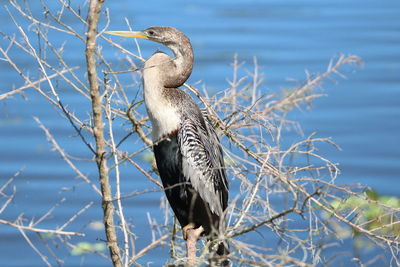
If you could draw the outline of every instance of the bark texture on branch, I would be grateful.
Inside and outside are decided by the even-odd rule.
[[[113,217],[114,209],[112,201],[112,195],[109,180],[109,171],[105,157],[106,152],[104,134],[104,126],[102,110],[102,99],[99,86],[96,68],[96,58],[95,56],[98,22],[101,9],[104,0],[90,0],[90,3],[88,15],[88,26],[86,48],[85,54],[86,56],[88,76],[90,87],[90,92],[92,104],[93,122],[93,132],[96,144],[96,161],[98,169],[102,195],[102,205],[104,216],[104,222],[107,241],[112,261],[115,267],[122,267],[120,252],[117,241],[117,237],[115,229]]]

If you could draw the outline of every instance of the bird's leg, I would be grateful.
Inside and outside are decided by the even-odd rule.
[[[182,232],[183,238],[185,241],[188,239],[188,231],[195,228],[195,225],[192,223],[190,223],[188,224],[182,228]]]
[[[196,226],[192,223],[191,223],[183,227],[183,236],[184,240],[186,240],[187,253],[188,261],[188,265],[190,266],[194,265],[196,257],[196,243],[200,236],[204,230],[205,229],[201,226],[197,228],[193,228]]]

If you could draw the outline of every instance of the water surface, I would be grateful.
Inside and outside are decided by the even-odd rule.
[[[189,82],[194,83],[200,81],[212,92],[227,88],[226,79],[232,76],[231,63],[236,52],[245,64],[242,71],[251,70],[254,55],[262,67],[261,71],[267,80],[262,86],[264,92],[275,92],[298,85],[287,79],[305,80],[305,70],[312,72],[324,72],[330,59],[340,53],[355,54],[363,58],[365,68],[345,68],[346,80],[339,79],[325,84],[323,92],[329,95],[314,102],[312,111],[298,111],[292,116],[300,121],[305,135],[316,132],[318,137],[331,137],[344,150],[338,151],[323,146],[319,152],[334,162],[339,162],[341,171],[338,182],[371,186],[380,193],[400,197],[399,163],[400,151],[400,2],[393,0],[384,1],[360,0],[318,1],[314,0],[292,1],[207,1],[153,1],[143,2],[119,1],[105,3],[112,17],[110,29],[126,29],[124,20],[126,16],[137,30],[153,25],[166,25],[178,27],[191,38],[196,57],[196,64]],[[51,228],[61,225],[85,205],[93,201],[94,205],[67,229],[82,229],[88,221],[101,220],[102,213],[98,196],[86,185],[79,182],[58,153],[51,151],[51,147],[33,119],[37,116],[49,128],[59,143],[74,157],[90,157],[90,152],[82,144],[69,124],[42,98],[32,91],[27,91],[24,96],[15,96],[0,103],[0,180],[2,184],[17,171],[21,171],[21,175],[15,179],[16,197],[1,217],[12,221],[22,212],[26,218],[37,218],[44,214],[56,203],[66,199],[40,227]],[[2,266],[44,266],[40,259],[13,227],[0,226],[0,241]],[[144,247],[150,239],[147,212],[160,213],[160,191],[129,199],[125,203],[126,216],[139,233],[136,243],[137,247]],[[84,67],[84,44],[65,37],[58,39],[59,45],[66,40],[66,55],[71,64]],[[154,187],[140,173],[123,173],[123,194]],[[62,252],[65,248],[55,252],[63,258],[65,266],[110,266],[105,260],[97,256],[89,256],[82,259]],[[9,66],[0,60],[1,93],[21,85],[21,81]],[[64,100],[79,114],[86,114],[90,110],[88,101],[66,87],[62,93]],[[168,257],[168,247],[163,247],[144,258],[141,262],[153,261],[155,266],[165,262]],[[26,69],[37,74],[37,63],[15,52],[12,57]],[[6,13],[1,7],[0,15],[2,23],[1,30],[8,33],[17,31]],[[142,41],[141,45],[143,56],[147,57],[161,46]],[[84,173],[95,180],[96,168],[92,161],[81,165]],[[95,242],[97,238],[103,238],[103,233],[89,229],[87,237]],[[37,15],[43,12],[39,6],[32,5],[32,12]],[[122,135],[129,130],[129,125],[124,125],[118,134]],[[116,55],[104,50],[105,55],[110,58]],[[7,47],[7,40],[1,40],[1,47]],[[71,238],[70,243],[80,242],[79,238]],[[29,233],[30,238],[37,238],[35,234]],[[135,150],[134,141],[130,149]]]

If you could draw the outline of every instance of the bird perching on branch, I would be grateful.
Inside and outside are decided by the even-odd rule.
[[[157,52],[145,61],[143,73],[144,99],[148,114],[152,124],[153,148],[157,166],[167,198],[183,230],[183,237],[187,243],[189,259],[191,249],[195,248],[195,244],[200,235],[205,235],[211,240],[218,238],[226,226],[224,213],[227,207],[228,197],[228,186],[224,164],[222,150],[218,137],[211,124],[207,115],[202,113],[195,101],[185,92],[177,88],[183,85],[191,74],[194,60],[192,47],[189,38],[174,27],[149,27],[142,31],[109,31],[105,33],[128,37],[141,38],[160,43],[172,50],[174,58],[162,52]],[[215,250],[216,254],[221,256],[228,254],[227,244],[220,242]]]

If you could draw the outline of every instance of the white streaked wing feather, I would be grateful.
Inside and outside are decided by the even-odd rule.
[[[178,140],[182,155],[182,167],[184,176],[189,180],[194,188],[199,194],[202,199],[209,204],[211,212],[220,215],[223,213],[221,192],[216,187],[216,182],[222,182],[217,180],[226,177],[220,177],[219,170],[222,166],[218,166],[213,158],[212,152],[206,148],[211,145],[204,143],[208,141],[205,140],[207,133],[202,129],[190,120],[184,120],[178,133]]]

